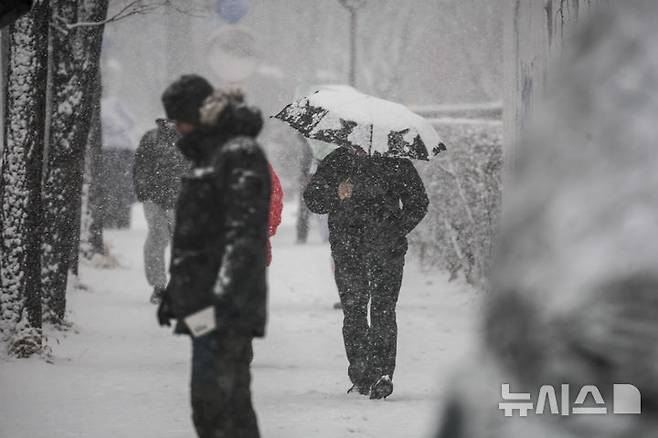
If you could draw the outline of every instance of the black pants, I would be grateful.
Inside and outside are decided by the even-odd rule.
[[[192,340],[192,367],[191,390],[192,417],[199,438],[258,438],[259,434],[256,416],[251,402],[250,383],[250,364],[253,357],[252,337],[214,332]]]
[[[396,361],[397,337],[396,309],[402,278],[407,242],[404,237],[393,238],[388,242],[375,245],[364,242],[365,239],[347,237],[332,239],[332,253],[335,264],[335,277],[344,314],[343,333],[346,352],[349,363],[348,374],[353,383],[359,385],[368,385],[373,383],[380,377],[386,375],[393,377]],[[370,325],[367,317],[370,302]]]

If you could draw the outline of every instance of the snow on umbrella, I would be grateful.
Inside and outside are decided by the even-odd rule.
[[[344,88],[325,88],[288,105],[274,117],[287,123],[307,138],[333,144],[336,147],[362,148],[371,155],[379,153],[383,156],[427,160],[446,149],[435,130],[428,121],[413,112],[403,105],[374,97]]]

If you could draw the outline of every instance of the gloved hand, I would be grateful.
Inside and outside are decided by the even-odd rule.
[[[353,185],[349,177],[347,179],[341,182],[338,187],[338,196],[341,201],[351,198],[353,189]]]
[[[157,316],[158,322],[160,326],[165,326],[170,327],[171,325],[170,320],[175,318],[172,311],[171,307],[171,303],[169,294],[165,288],[165,290],[162,295],[160,303],[157,310]]]

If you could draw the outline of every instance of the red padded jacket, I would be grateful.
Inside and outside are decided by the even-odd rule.
[[[269,168],[271,179],[272,188],[271,195],[269,221],[269,237],[274,236],[281,222],[281,218],[283,206],[283,192],[280,181],[272,166],[270,163]],[[272,255],[271,243],[268,238],[267,245],[267,265],[271,265]]]

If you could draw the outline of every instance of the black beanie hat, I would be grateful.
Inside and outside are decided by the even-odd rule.
[[[184,75],[170,85],[164,92],[162,96],[163,105],[168,118],[177,121],[190,123],[194,125],[199,125],[199,109],[202,105],[204,100],[213,93],[213,87],[206,79],[198,75],[191,74],[189,75]]]

